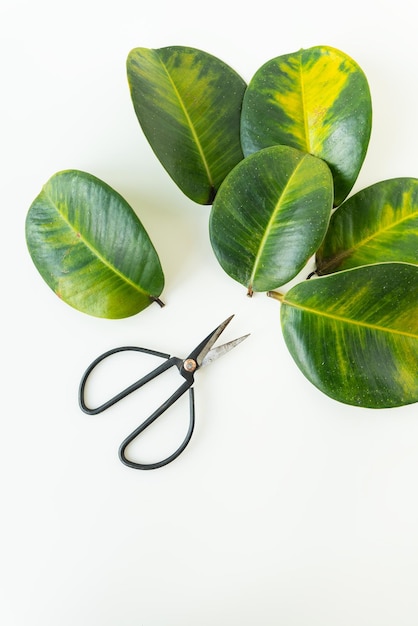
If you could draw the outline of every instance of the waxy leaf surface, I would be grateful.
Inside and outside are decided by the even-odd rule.
[[[395,261],[418,264],[418,178],[397,178],[380,182],[362,190],[348,199],[333,213],[326,236],[316,256],[318,274],[322,275],[349,268],[378,262]]]
[[[365,75],[356,62],[344,53],[332,47],[318,46],[271,59],[256,72],[249,84],[243,102],[241,135],[244,154],[248,155],[262,148],[276,144],[288,145],[310,153],[325,160],[333,173],[335,188],[335,206],[339,205],[345,198],[356,180],[365,157],[370,137],[372,112],[369,86]]]
[[[306,281],[295,286],[282,296],[281,321],[285,341],[296,363],[307,378],[328,396],[347,404],[373,408],[384,408],[408,404],[418,401],[418,267],[412,264],[400,263],[383,263],[346,270],[327,276]]]
[[[78,310],[98,317],[121,318],[136,314],[158,298],[163,288],[164,278],[158,256],[142,224],[132,209],[122,197],[104,182],[87,173],[75,170],[68,170],[56,173],[45,185],[29,209],[26,220],[26,239],[29,252],[36,267],[46,282],[61,299]]]
[[[211,204],[222,181],[229,172],[243,157],[240,141],[240,117],[243,96],[246,86],[242,78],[224,62],[205,52],[190,47],[173,46],[159,49],[135,48],[128,54],[127,71],[132,101],[139,122],[146,137],[159,160],[180,189],[191,199],[200,204]]]
[[[226,178],[215,199],[210,216],[210,235],[212,247],[219,262],[227,274],[248,288],[249,293],[273,289],[291,280],[304,266],[320,245],[329,222],[333,196],[332,176],[325,162],[311,155],[286,146],[274,146],[260,151],[243,160]]]

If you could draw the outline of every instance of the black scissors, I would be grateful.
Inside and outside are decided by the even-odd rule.
[[[246,335],[214,348],[214,344],[234,316],[232,315],[221,324],[193,349],[185,359],[148,349],[134,346],[127,346],[114,348],[104,353],[95,359],[86,370],[81,380],[79,390],[79,400],[80,408],[89,415],[99,414],[175,365],[185,380],[176,391],[121,443],[119,450],[119,458],[126,465],[132,468],[145,470],[159,468],[169,463],[175,459],[183,452],[190,440],[194,430],[195,418],[194,393],[193,388],[195,372],[200,368],[212,362],[236,346],[249,335]],[[141,352],[166,359],[162,364],[96,408],[89,408],[85,402],[85,388],[87,380],[96,366],[106,358],[116,353],[125,351],[134,351]],[[182,396],[189,389],[190,420],[188,430],[185,438],[177,450],[163,460],[152,463],[140,463],[129,460],[125,454],[126,447]]]

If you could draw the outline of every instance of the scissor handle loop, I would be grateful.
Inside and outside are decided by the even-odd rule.
[[[81,409],[86,413],[90,415],[96,415],[106,410],[122,399],[177,363],[180,360],[175,357],[171,357],[167,354],[144,348],[133,346],[124,346],[111,349],[99,356],[91,363],[84,373],[81,380],[79,388],[79,404]],[[85,400],[85,388],[88,379],[97,365],[107,358],[115,354],[124,351],[134,351],[148,354],[166,359],[166,361],[156,368],[99,406],[92,408],[87,406]]]
[[[133,346],[123,346],[109,350],[98,357],[87,368],[82,377],[79,388],[79,405],[84,412],[90,415],[96,415],[104,411],[170,368],[176,365],[180,370],[183,360],[154,350]],[[119,459],[126,465],[135,469],[154,469],[164,466],[178,457],[188,444],[192,436],[195,423],[195,416],[194,393],[192,386],[194,381],[193,374],[183,373],[186,379],[172,395],[163,403],[138,427],[121,443],[119,450]],[[97,407],[88,407],[85,401],[85,389],[88,378],[96,367],[105,359],[115,354],[124,351],[137,351],[166,359],[163,363],[141,378]],[[190,413],[188,430],[184,440],[176,451],[161,461],[150,463],[140,463],[132,461],[126,457],[125,451],[128,445],[135,439],[182,396],[189,389],[189,409]]]
[[[195,423],[194,391],[192,387],[193,381],[189,380],[184,382],[154,413],[130,434],[121,444],[119,450],[119,458],[124,464],[131,468],[145,470],[156,469],[168,464],[179,456],[184,450],[188,444],[192,436]],[[160,461],[151,463],[141,463],[132,461],[126,457],[125,452],[128,445],[135,439],[172,405],[184,394],[189,389],[189,400],[190,414],[188,431],[185,438],[177,450],[166,458]]]

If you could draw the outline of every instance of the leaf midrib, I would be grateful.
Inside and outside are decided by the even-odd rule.
[[[355,320],[342,316],[316,310],[316,309],[290,302],[284,296],[282,303],[307,313],[313,314],[319,317],[325,317],[334,321],[352,325],[380,332],[384,332],[409,337],[414,339],[418,339],[418,334],[409,333],[407,332],[382,326],[376,324],[372,324]]]
[[[95,257],[99,260],[115,274],[119,277],[126,283],[142,294],[150,297],[150,294],[122,273],[103,256],[93,246],[79,230],[75,229],[73,225],[59,209],[51,195],[48,192],[44,187],[44,193],[49,203],[56,211],[60,217],[70,228],[77,236],[77,241],[82,243],[92,252]]]
[[[334,256],[333,256],[331,260],[321,266],[320,271],[326,270],[330,267],[338,267],[339,262],[352,255],[353,251],[358,251],[370,241],[379,237],[383,233],[397,227],[399,225],[403,222],[413,219],[418,216],[418,211],[415,212],[404,217],[392,223],[387,226],[376,231],[371,235],[362,239],[356,244]]]
[[[311,144],[310,139],[309,126],[307,116],[307,110],[306,101],[305,88],[303,76],[303,61],[302,54],[300,54],[299,72],[300,80],[301,91],[302,113],[304,122],[304,126],[306,146],[306,152],[311,153]]]
[[[257,271],[268,239],[277,215],[281,208],[282,202],[288,188],[307,155],[305,155],[298,163],[292,173],[281,192],[280,196],[274,208],[270,217],[266,228],[259,244],[258,251],[253,264],[253,269],[249,281],[249,288],[252,288]]]
[[[214,181],[203,149],[194,125],[186,107],[182,97],[167,67],[159,57],[159,60],[166,74],[176,96],[189,126],[191,133],[196,145],[208,178],[209,185],[214,189]]]

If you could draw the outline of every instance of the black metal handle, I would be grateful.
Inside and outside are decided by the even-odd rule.
[[[167,354],[144,348],[133,346],[124,346],[111,349],[98,357],[91,363],[84,373],[80,383],[78,396],[80,408],[89,415],[96,415],[106,410],[124,398],[173,366],[177,366],[180,372],[183,361],[176,357],[171,357]],[[194,380],[192,373],[185,372],[181,375],[186,378],[185,382],[138,427],[121,443],[119,450],[119,459],[126,465],[135,469],[154,469],[164,466],[177,458],[186,447],[190,440],[194,430],[195,418],[194,393],[192,387]],[[96,366],[105,359],[115,354],[124,351],[136,351],[167,359],[162,364],[97,407],[88,407],[85,401],[85,389],[87,381]],[[152,463],[140,463],[132,461],[126,457],[125,452],[128,445],[135,439],[182,396],[189,389],[189,400],[190,414],[188,431],[185,438],[176,451],[161,461]]]
[[[81,409],[86,413],[90,415],[95,415],[104,411],[125,397],[174,365],[177,365],[180,360],[175,357],[171,357],[167,354],[147,349],[134,346],[124,346],[111,349],[98,357],[89,365],[82,377],[79,388],[79,404]],[[115,354],[124,351],[134,351],[148,354],[166,359],[166,361],[143,377],[126,388],[99,406],[94,408],[88,407],[85,402],[85,387],[89,377],[97,365],[107,358]]]
[[[129,467],[136,469],[147,470],[160,468],[176,459],[184,450],[188,444],[192,436],[195,423],[194,392],[192,387],[193,381],[186,381],[147,419],[128,436],[121,444],[119,450],[119,457],[122,462]],[[125,452],[128,445],[135,439],[182,396],[189,389],[189,397],[190,415],[188,431],[185,438],[177,450],[166,458],[160,461],[151,463],[141,463],[132,461],[126,457]]]

